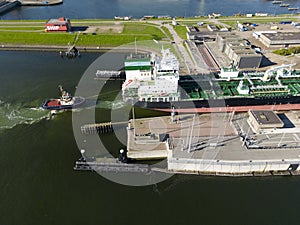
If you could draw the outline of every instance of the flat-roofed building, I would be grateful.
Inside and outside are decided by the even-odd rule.
[[[266,46],[269,47],[283,47],[296,46],[300,46],[300,32],[279,32],[275,33],[261,33],[260,36],[259,40]]]
[[[264,129],[268,129],[281,128],[285,125],[284,124],[283,122],[275,112],[271,110],[250,110],[248,111],[249,117],[249,123],[255,132],[257,133],[261,130]]]
[[[234,34],[230,34],[230,33],[228,34],[218,34],[216,38],[216,43],[217,45],[220,50],[220,51],[224,52],[225,51],[226,45],[227,43],[238,42],[242,43],[244,41],[241,38]]]
[[[212,32],[218,31],[218,29],[215,25],[209,24],[208,23],[207,28],[208,30]]]
[[[261,62],[262,58],[262,55],[257,53],[257,52],[248,45],[247,46],[247,41],[234,34],[218,34],[216,38],[216,43],[220,51],[224,53],[229,58],[232,63],[233,66],[243,69],[248,68],[256,68],[260,67]]]

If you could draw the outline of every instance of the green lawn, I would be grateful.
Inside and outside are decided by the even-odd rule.
[[[7,32],[1,31],[0,34],[0,43],[3,44],[35,44],[56,45],[65,45],[69,42],[72,43],[74,39],[74,34],[64,33],[46,33],[26,32],[15,32],[11,31]]]
[[[139,35],[121,35],[123,34],[118,35],[114,34],[110,35],[104,34],[99,34],[95,35],[84,35],[80,36],[79,41],[78,39],[77,45],[103,46],[110,47],[118,46],[123,44],[127,44],[135,42],[136,37],[136,41],[140,41],[151,40],[155,38],[150,35],[143,35],[145,36]]]
[[[83,35],[83,34],[80,35],[78,40],[77,45],[86,46],[102,46],[106,47],[110,46],[112,47],[133,42],[136,40],[139,41],[157,39],[155,40],[160,40],[166,37],[161,30],[155,26],[144,23],[124,23],[124,29],[121,34],[103,33],[94,35],[88,34]],[[7,22],[5,27],[0,27],[0,44],[30,44],[53,45],[65,45],[74,41],[75,34],[65,33],[54,33],[38,32],[36,31],[44,28],[34,25],[28,25],[21,27],[20,24],[15,26],[15,25],[8,27]]]
[[[45,27],[33,27],[27,26],[29,27],[25,26],[23,27],[19,26],[13,27],[0,26],[0,31],[44,31]]]
[[[181,37],[184,41],[187,37],[186,35],[187,31],[186,26],[176,25],[178,26],[174,26],[174,30],[176,31],[180,38]]]
[[[218,21],[226,24],[231,26],[235,26],[237,24],[237,20],[238,21],[242,23],[247,22],[255,23],[259,24],[268,23],[274,22],[277,23],[283,20],[286,20],[299,21],[299,18],[295,18],[294,16],[288,16],[284,17],[254,17],[248,18],[242,17],[231,18],[233,17],[226,19],[218,19]]]
[[[166,27],[163,26],[161,27],[168,36],[168,37],[172,39],[170,40],[173,40],[173,38],[170,32]]]
[[[153,25],[149,25],[145,23],[125,23],[124,25],[124,29],[122,34],[137,35],[146,35],[151,36],[154,38],[152,39],[160,40],[165,37],[165,36],[160,29]]]
[[[300,52],[300,47],[290,47],[292,48],[285,49],[281,49],[273,51],[273,53],[284,56],[286,56],[294,54],[299,54]]]

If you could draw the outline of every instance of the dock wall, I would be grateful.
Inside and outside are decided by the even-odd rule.
[[[255,161],[249,160],[250,161],[228,160],[217,160],[195,159],[188,159],[168,158],[168,170],[170,171],[182,173],[195,173],[199,174],[204,173],[219,175],[237,176],[248,175],[260,174],[271,175],[275,175],[272,173],[280,173],[280,175],[295,175],[300,173],[300,160],[296,159],[284,160],[259,160]]]

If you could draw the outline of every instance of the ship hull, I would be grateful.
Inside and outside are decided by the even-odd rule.
[[[285,97],[274,97],[270,98],[266,97],[254,98],[256,97],[242,98],[243,97],[235,98],[220,99],[200,100],[184,100],[172,102],[145,102],[139,101],[135,103],[136,107],[144,108],[157,109],[170,109],[173,105],[177,109],[181,109],[204,108],[228,107],[247,106],[252,106],[269,105],[292,104],[300,104],[300,96],[287,96]]]
[[[41,107],[44,109],[49,110],[66,110],[80,107],[85,101],[85,98],[81,97],[76,97],[76,101],[75,99],[74,104],[68,105],[63,105],[59,104],[59,99],[52,99],[46,100],[42,103]]]

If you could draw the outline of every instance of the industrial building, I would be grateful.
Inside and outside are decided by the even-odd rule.
[[[267,129],[282,128],[284,125],[283,121],[278,117],[278,115],[271,110],[249,110],[248,113],[249,117],[249,121],[248,119],[250,125],[253,129],[253,131],[257,133],[263,129]]]
[[[259,40],[266,46],[269,47],[284,47],[299,46],[300,44],[300,32],[278,32],[276,33],[261,33]]]
[[[197,44],[200,52],[201,52],[201,49],[206,48],[218,65],[220,67],[229,67],[227,66],[235,67],[241,69],[246,69],[259,68],[263,57],[262,54],[258,53],[250,46],[248,41],[241,38],[237,35],[233,33],[219,32],[200,32],[190,28],[190,32],[187,33],[187,38]]]
[[[62,17],[61,18],[55,19],[50,19],[46,24],[45,32],[53,32],[62,31],[67,32],[71,30],[71,24],[69,19]]]
[[[203,41],[215,41],[218,33],[220,32],[201,32],[194,30],[196,29],[190,28],[189,27],[189,32],[187,32],[187,39],[195,42],[196,43],[203,43]]]
[[[234,66],[241,69],[248,68],[259,68],[261,63],[262,57],[262,55],[258,53],[248,45],[247,44],[246,40],[239,38],[239,36],[232,34],[218,34],[216,38],[216,43],[220,51],[224,53],[231,61],[232,62],[232,66]]]

